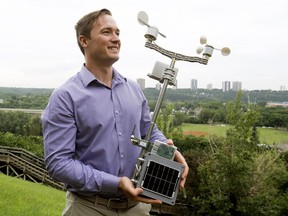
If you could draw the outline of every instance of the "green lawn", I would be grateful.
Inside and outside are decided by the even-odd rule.
[[[280,130],[272,128],[257,128],[259,135],[260,139],[260,143],[271,144],[287,144],[288,142],[288,131],[286,130]],[[184,132],[189,132],[187,131],[196,132],[207,132],[208,135],[213,135],[224,136],[228,126],[224,125],[218,125],[198,124],[189,124],[185,123],[181,126]]]
[[[60,216],[65,206],[65,192],[57,190],[53,188],[49,187],[13,177],[10,177],[0,173],[0,215],[7,216]]]
[[[259,130],[260,139],[261,143],[270,144],[288,144],[288,131],[286,130],[282,130],[271,128],[261,128],[257,129]]]

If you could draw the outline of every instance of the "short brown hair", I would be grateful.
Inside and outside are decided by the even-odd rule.
[[[98,19],[99,16],[103,14],[107,14],[112,16],[112,14],[109,10],[104,8],[100,10],[92,12],[86,15],[79,20],[75,26],[76,34],[77,38],[77,42],[80,49],[84,56],[84,50],[80,43],[79,38],[80,35],[82,35],[87,38],[90,39],[90,34],[93,27],[94,22]]]

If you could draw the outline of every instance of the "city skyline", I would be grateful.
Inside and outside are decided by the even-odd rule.
[[[177,81],[176,79],[177,85],[177,86],[172,88],[186,88],[195,89],[196,86],[196,89],[206,89],[210,90],[215,89],[221,89],[224,91],[226,91],[226,89],[231,90],[237,91],[242,90],[249,90],[244,88],[243,87],[243,83],[240,81],[235,81],[223,80],[221,83],[221,87],[215,87],[211,82],[206,84],[206,88],[205,85],[205,83],[203,86],[199,86],[198,83],[198,79],[190,79],[190,86],[186,87],[183,86],[179,86]],[[154,84],[147,85],[146,79],[145,78],[138,78],[136,81],[141,87],[143,90],[143,82],[146,89],[147,88],[154,88],[154,87],[159,89],[159,85],[160,83],[156,81],[154,81]],[[279,89],[253,89],[256,90],[266,90],[283,91],[287,91],[287,89],[285,85],[281,85],[280,84]],[[229,82],[229,87],[225,88],[225,90],[223,90],[223,83],[225,82]],[[138,80],[140,81],[141,79],[141,83],[138,82]],[[149,78],[148,78],[147,79],[151,79]]]

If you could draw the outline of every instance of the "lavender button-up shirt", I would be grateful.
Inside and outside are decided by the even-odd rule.
[[[141,148],[132,144],[130,140],[132,133],[139,138],[145,136],[148,130],[151,121],[146,98],[137,83],[131,81],[123,77],[114,69],[113,74],[112,88],[102,85],[84,65],[80,72],[71,78],[62,86],[54,91],[51,96],[48,104],[42,116],[43,131],[45,155],[45,162],[48,172],[52,178],[65,183],[68,191],[74,191],[84,195],[101,194],[116,196],[122,194],[118,190],[119,179],[122,176],[132,177]],[[166,141],[164,136],[155,126],[151,138],[152,143],[155,139]]]

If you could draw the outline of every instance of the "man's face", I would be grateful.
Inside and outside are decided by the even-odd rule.
[[[91,60],[96,62],[99,64],[111,65],[116,62],[119,58],[119,54],[121,43],[119,37],[120,31],[115,21],[111,15],[104,14],[99,17],[97,21],[94,22],[93,27],[90,34],[91,39],[87,39],[87,46],[85,52],[85,56]]]

